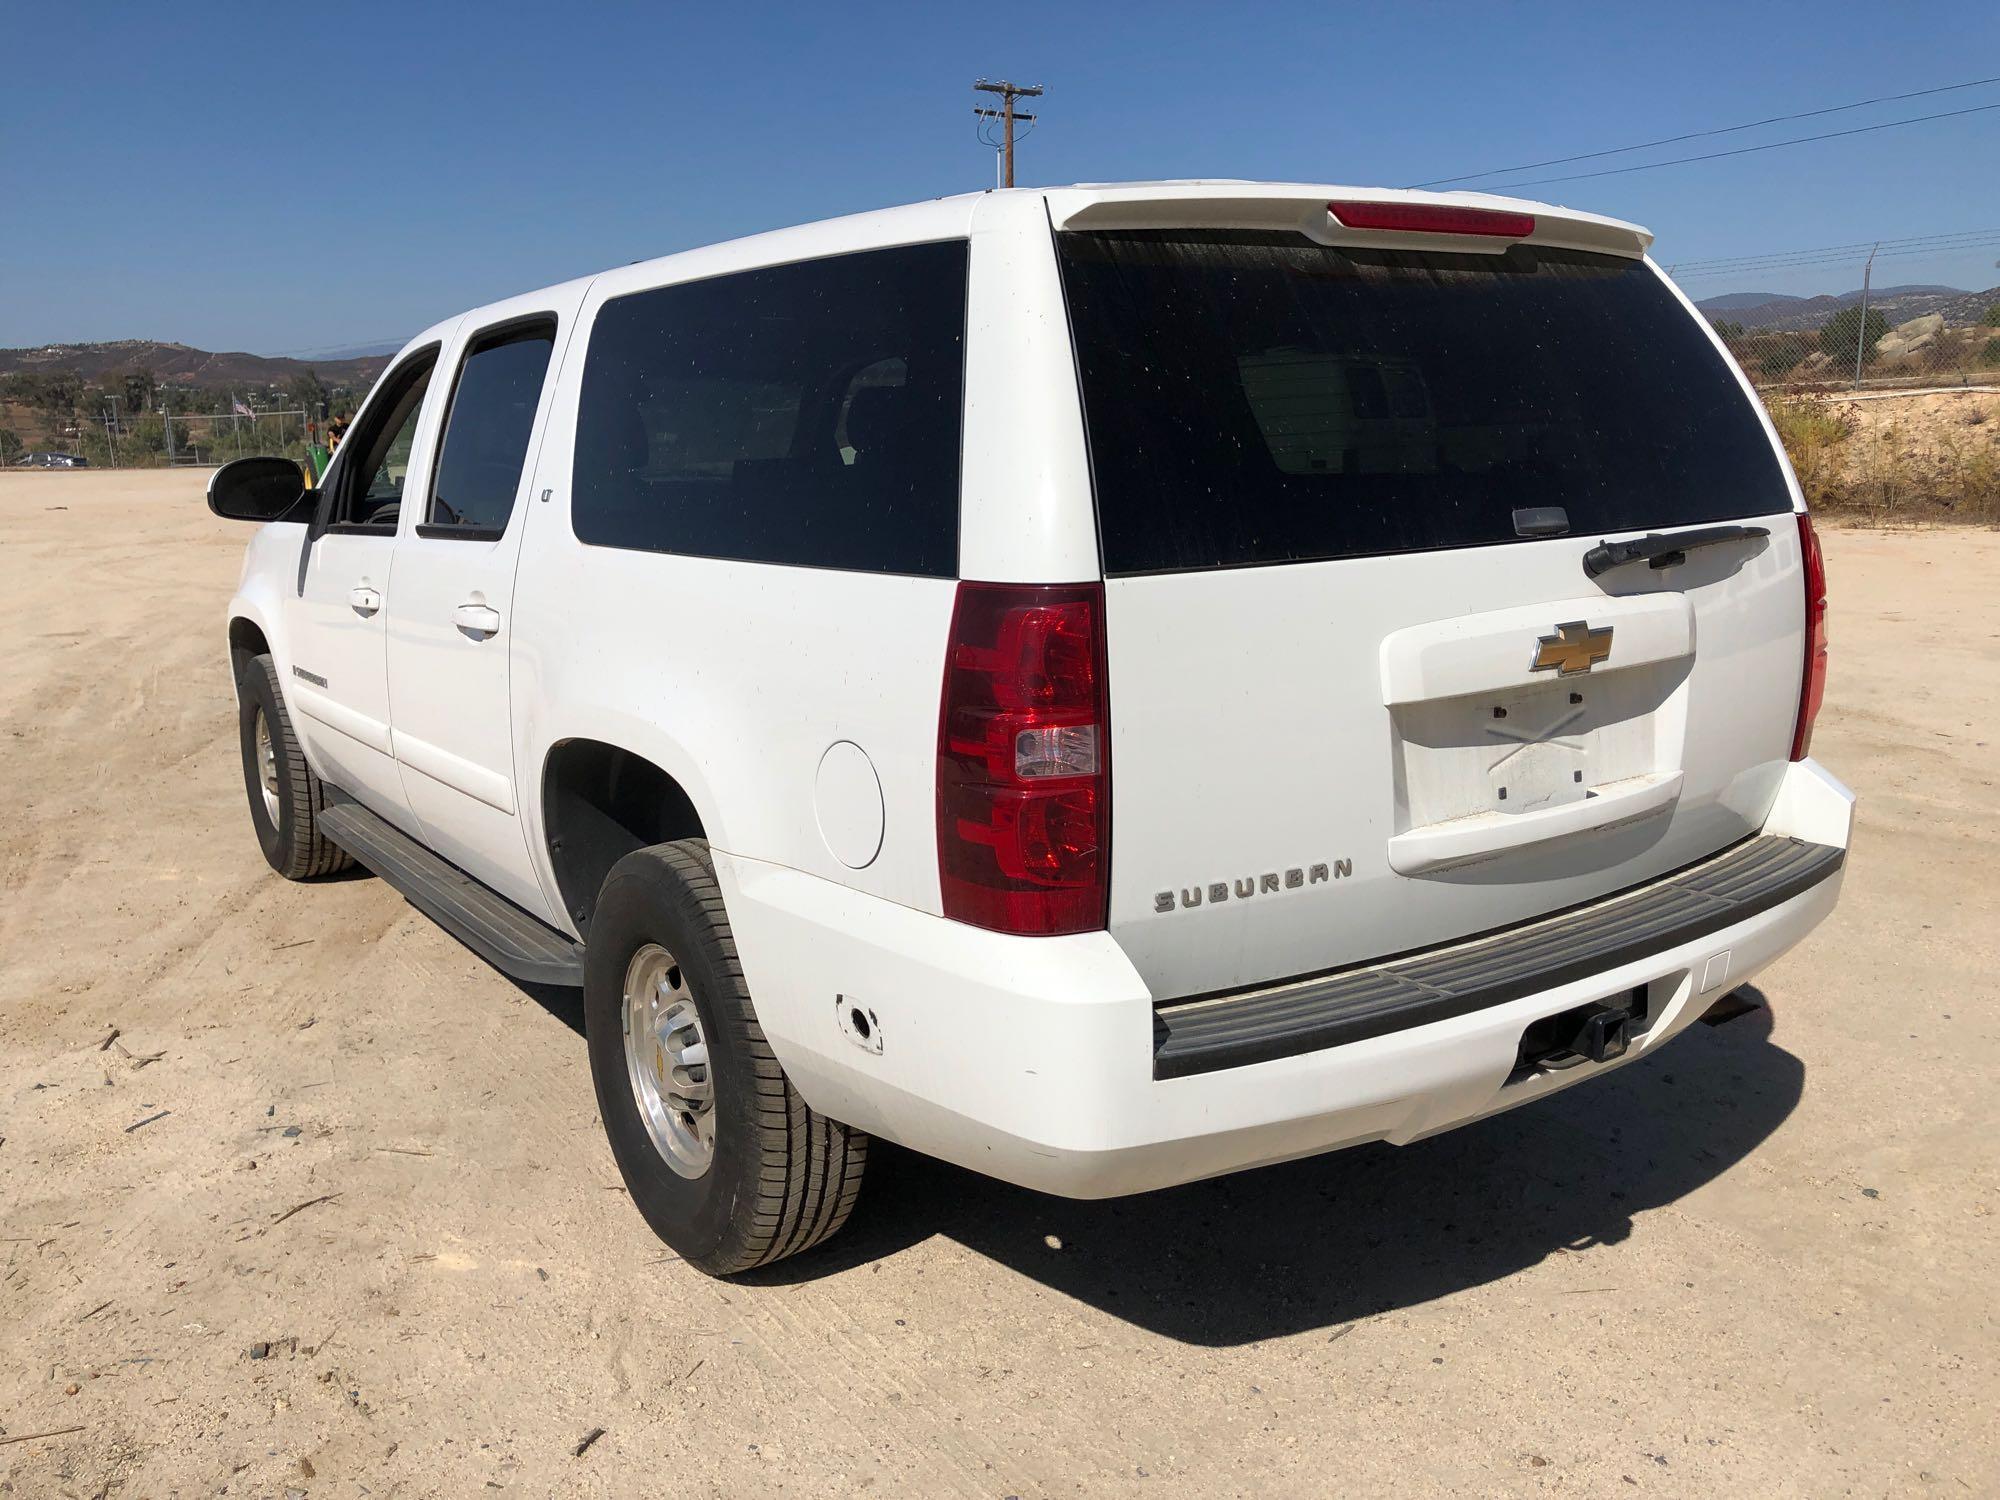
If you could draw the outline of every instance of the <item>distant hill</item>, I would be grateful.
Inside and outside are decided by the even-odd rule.
[[[258,388],[281,384],[288,378],[310,371],[327,384],[366,389],[387,364],[387,353],[338,352],[344,357],[309,360],[255,355],[245,352],[210,352],[178,343],[143,340],[123,340],[104,343],[51,345],[24,349],[0,349],[0,376],[17,373],[52,374],[66,372],[97,385],[137,370],[150,370],[157,379],[201,389]]]
[[[1712,318],[1725,317],[1748,328],[1776,331],[1812,331],[1820,327],[1837,312],[1859,302],[1862,292],[1858,289],[1846,293],[1805,298],[1775,293],[1731,293],[1698,301],[1695,306]],[[1890,324],[1933,313],[1943,314],[1947,325],[1960,326],[1979,323],[1987,308],[2000,300],[2000,287],[1978,292],[1931,284],[1904,284],[1870,289],[1868,298],[1871,309],[1879,309]]]
[[[1797,302],[1805,299],[1787,294],[1771,292],[1740,292],[1716,296],[1697,302],[1696,307],[1707,313],[1726,312],[1750,308],[1759,308],[1785,302]]]
[[[305,351],[294,351],[294,357],[310,356],[314,361],[322,362],[350,360],[393,355],[403,347],[405,340],[395,340],[360,345],[317,348]]]

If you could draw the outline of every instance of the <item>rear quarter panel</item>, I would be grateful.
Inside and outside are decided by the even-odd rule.
[[[516,589],[511,669],[517,779],[543,884],[556,891],[544,835],[541,772],[553,747],[573,738],[598,739],[643,756],[677,778],[694,803],[712,844],[734,855],[791,867],[908,906],[935,912],[939,905],[933,808],[938,701],[955,581],[713,559],[585,545],[571,527],[571,481],[579,399],[596,313],[610,298],[703,277],[889,245],[966,237],[969,209],[942,202],[920,213],[869,215],[769,235],[607,273],[593,285],[566,356],[533,488]],[[882,803],[880,851],[860,869],[841,863],[821,831],[816,779],[825,752],[843,740],[859,746],[872,764]]]

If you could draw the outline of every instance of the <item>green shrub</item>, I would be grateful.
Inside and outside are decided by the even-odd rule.
[[[1760,373],[1774,380],[1788,373],[1799,361],[1798,349],[1786,340],[1766,343],[1754,353],[1754,361]]]
[[[1843,309],[1834,315],[1819,331],[1818,337],[1821,349],[1832,358],[1852,360],[1856,353],[1858,333],[1862,336],[1866,358],[1872,358],[1875,346],[1889,330],[1886,318],[1877,310],[1870,308],[1865,316],[1865,329],[1860,308],[1856,306]]]

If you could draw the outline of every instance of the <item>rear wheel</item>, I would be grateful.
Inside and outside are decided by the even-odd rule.
[[[764,1037],[743,977],[706,842],[687,840],[635,851],[612,868],[599,897],[587,936],[585,985],[586,1032],[599,1108],[620,1171],[636,1206],[659,1237],[700,1270],[725,1276],[765,1265],[814,1246],[842,1227],[859,1193],[868,1137],[810,1110],[789,1083]]]
[[[335,872],[350,866],[351,857],[319,832],[316,818],[326,799],[324,785],[308,766],[292,730],[271,656],[261,654],[245,661],[238,686],[241,749],[250,814],[261,849],[272,868],[287,879],[299,880]]]

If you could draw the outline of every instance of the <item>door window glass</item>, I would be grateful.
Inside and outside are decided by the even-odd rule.
[[[485,335],[473,342],[461,368],[444,427],[424,534],[496,539],[505,529],[516,498],[553,345],[555,324],[541,321]]]
[[[391,533],[395,530],[423,400],[438,351],[432,348],[384,377],[383,389],[341,444],[330,520],[334,526]]]

